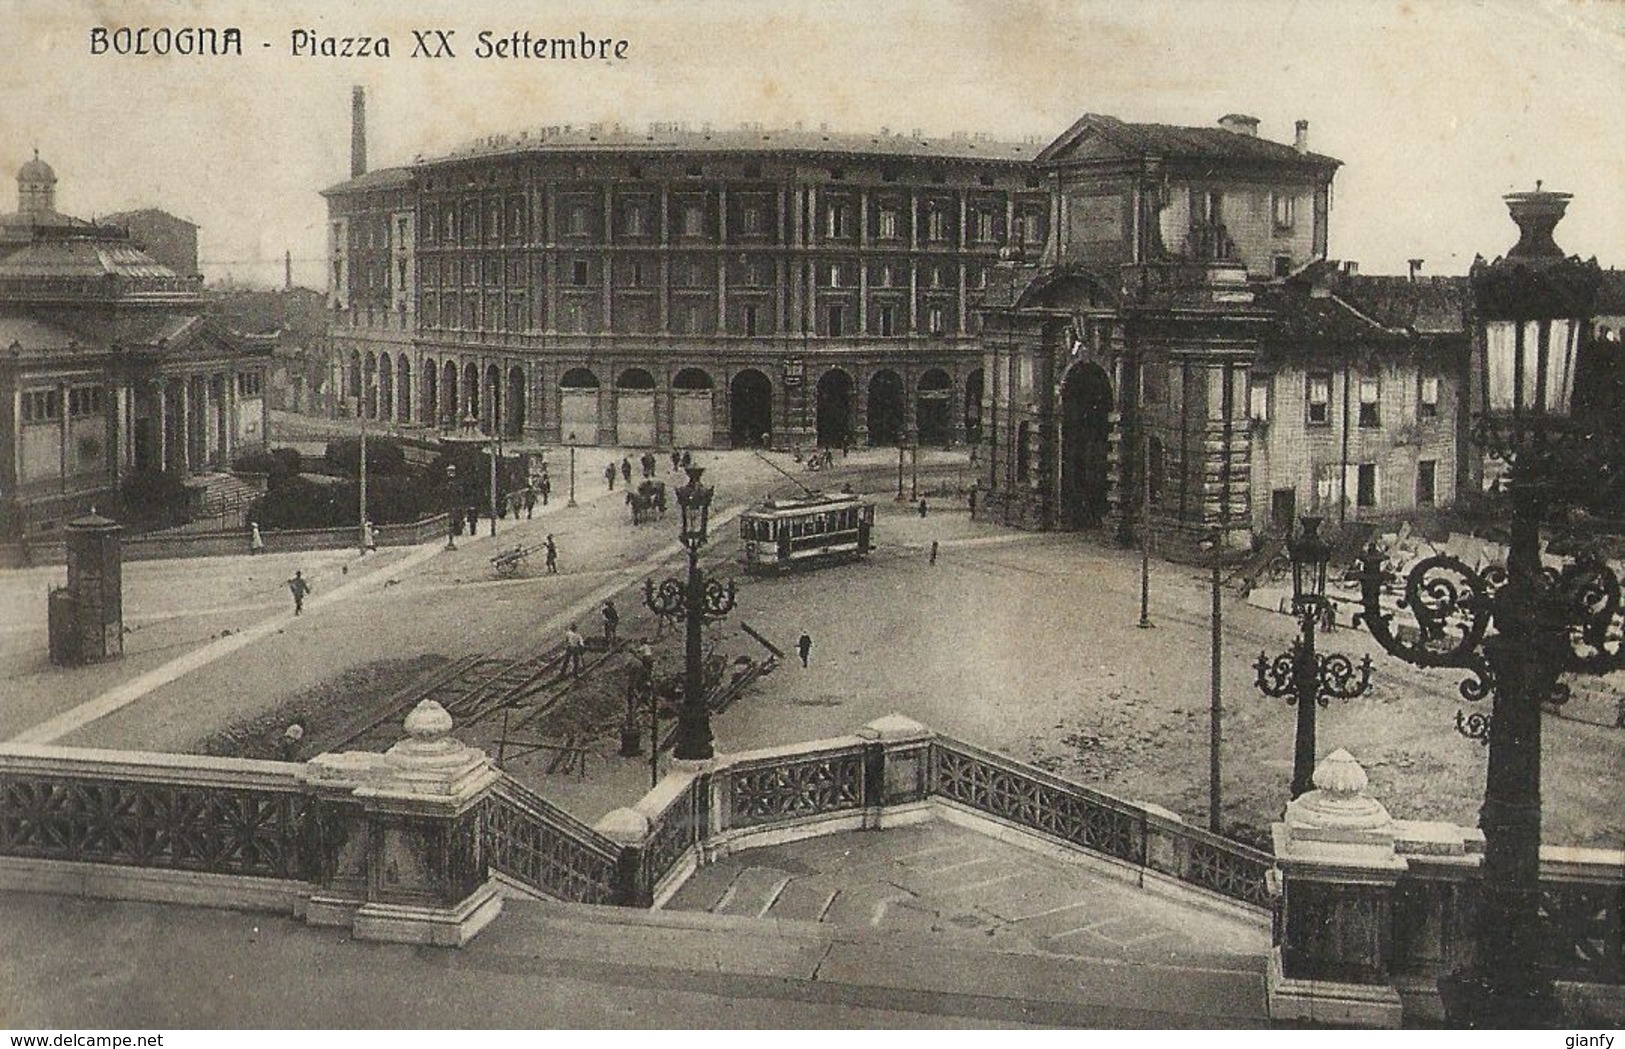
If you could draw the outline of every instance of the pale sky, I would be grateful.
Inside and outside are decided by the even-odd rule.
[[[1309,119],[1311,148],[1344,161],[1334,183],[1330,252],[1371,272],[1404,273],[1406,258],[1424,258],[1424,273],[1462,273],[1475,253],[1501,254],[1516,238],[1499,196],[1543,182],[1577,197],[1557,237],[1566,250],[1625,267],[1625,3],[1620,0],[1141,0],[820,0],[550,1],[546,3],[210,2],[203,0],[0,0],[0,212],[16,207],[10,176],[36,146],[58,174],[58,208],[81,217],[155,205],[201,224],[201,262],[208,277],[280,283],[284,248],[294,252],[296,282],[320,286],[325,208],[318,191],[348,175],[349,86],[366,86],[372,167],[443,151],[479,135],[564,123],[667,121],[820,125],[855,131],[922,128],[930,136],[959,130],[1049,141],[1085,111],[1166,123],[1207,124],[1232,111],[1260,117],[1262,136],[1290,142],[1295,119]],[[90,56],[91,28],[120,25],[241,27],[243,57]],[[629,56],[622,62],[481,61],[471,54],[478,30],[627,38]],[[390,38],[390,59],[292,58],[288,45],[293,29]],[[411,59],[411,28],[456,29],[457,59]]]

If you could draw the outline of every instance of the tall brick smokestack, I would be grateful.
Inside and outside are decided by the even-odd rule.
[[[352,96],[352,122],[350,174],[352,178],[364,174],[367,169],[365,111],[365,89],[358,85],[353,87]]]

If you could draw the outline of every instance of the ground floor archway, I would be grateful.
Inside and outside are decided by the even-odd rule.
[[[826,447],[846,447],[851,441],[854,393],[855,385],[851,375],[841,368],[832,368],[821,377],[816,388],[816,424],[817,444]]]
[[[963,420],[967,443],[975,444],[980,442],[982,434],[981,412],[984,393],[984,373],[982,368],[975,368],[968,374],[965,384],[965,397],[963,407]]]
[[[917,383],[916,406],[916,426],[921,446],[950,446],[954,438],[953,405],[954,384],[948,373],[941,368],[931,368],[922,373]]]
[[[674,447],[685,448],[710,447],[714,442],[713,421],[714,385],[711,376],[700,368],[683,368],[675,375],[672,382],[672,442]]]
[[[1113,391],[1106,373],[1094,363],[1078,363],[1067,374],[1062,385],[1060,448],[1060,524],[1070,528],[1091,528],[1100,525],[1108,508],[1110,415],[1113,403]]]
[[[881,369],[871,377],[868,388],[867,405],[868,437],[870,446],[894,445],[901,442],[905,431],[904,383],[898,373],[890,369]]]
[[[506,410],[504,414],[503,435],[510,438],[520,438],[527,423],[527,409],[526,380],[524,370],[520,366],[514,365],[509,368],[507,378]]]
[[[752,447],[765,446],[771,443],[772,419],[772,385],[766,375],[755,369],[744,369],[733,376],[729,392],[730,422],[730,439],[734,447]]]
[[[599,414],[599,380],[593,372],[586,368],[572,368],[560,379],[560,430],[566,443],[575,444],[594,445],[598,443]]]
[[[656,383],[651,373],[644,368],[632,367],[624,370],[616,379],[616,443],[622,447],[653,447],[656,442]]]

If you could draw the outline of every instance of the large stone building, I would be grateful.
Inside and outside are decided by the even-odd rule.
[[[1036,158],[1052,191],[1055,235],[1041,261],[1012,256],[996,273],[984,304],[984,465],[977,513],[1005,523],[1038,528],[1111,528],[1126,537],[1143,515],[1173,546],[1245,541],[1250,533],[1308,511],[1348,519],[1449,503],[1455,491],[1460,420],[1455,395],[1466,361],[1465,289],[1460,282],[1363,277],[1327,264],[1331,184],[1339,162],[1308,150],[1306,122],[1299,122],[1292,144],[1260,138],[1257,119],[1229,114],[1214,127],[1173,127],[1087,114]]]
[[[154,259],[180,276],[190,278],[201,277],[198,258],[198,225],[158,208],[144,208],[136,210],[112,213],[101,218],[101,223],[123,227],[129,232],[132,243]]]
[[[362,172],[329,190],[333,370],[342,410],[439,427],[473,416],[487,429],[546,443],[709,446],[922,442],[949,445],[975,436],[982,394],[976,301],[1004,247],[1015,243],[1036,252],[1049,236],[1050,194],[1032,160],[1039,146],[965,136],[937,139],[886,131],[873,135],[747,127],[725,131],[660,125],[641,131],[594,125],[542,128],[483,140],[474,147],[402,168]]]
[[[95,503],[105,507],[122,482],[139,472],[170,470],[186,476],[226,467],[239,445],[262,445],[268,436],[261,388],[267,359],[247,350],[203,318],[198,280],[177,275],[134,246],[124,228],[75,219],[56,211],[56,175],[37,155],[18,170],[18,211],[0,216],[0,534],[12,535],[48,532]]]

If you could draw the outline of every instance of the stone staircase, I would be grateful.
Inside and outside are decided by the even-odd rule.
[[[963,829],[938,824],[754,849],[696,870],[665,905],[666,910],[833,929],[840,935],[923,935],[962,946],[1127,963],[1193,965],[1260,972],[1271,945],[1266,920],[1206,910],[1189,902],[1153,893],[1097,869],[1043,855]]]

